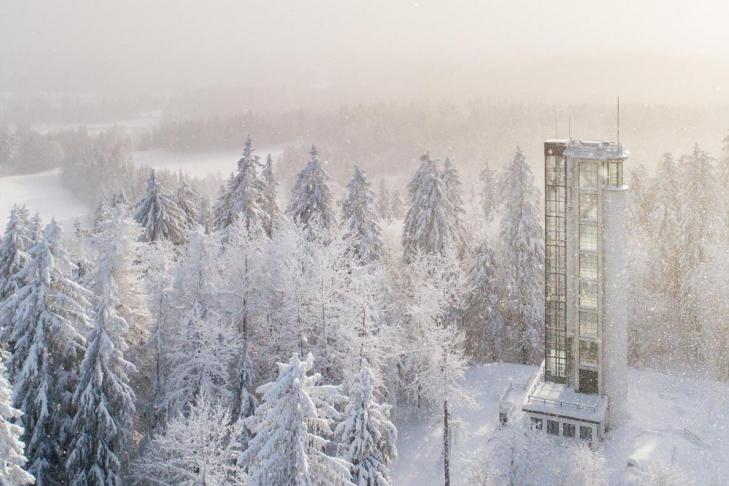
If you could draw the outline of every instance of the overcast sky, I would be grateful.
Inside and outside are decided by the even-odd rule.
[[[696,0],[513,0],[503,1],[445,0],[0,0],[0,91],[34,90],[106,93],[125,92],[169,92],[210,85],[278,84],[288,86],[350,85],[361,90],[363,86],[391,87],[391,94],[408,90],[441,94],[450,90],[487,95],[521,97],[557,96],[561,90],[579,97],[624,95],[654,101],[696,102],[729,101],[729,2]]]

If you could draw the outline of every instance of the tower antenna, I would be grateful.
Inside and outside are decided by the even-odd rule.
[[[620,99],[618,95],[617,98],[617,144],[620,145]]]
[[[572,117],[570,112],[568,119],[568,137],[571,141],[571,133]]]
[[[556,108],[555,110],[554,120],[555,134],[555,139],[557,139],[559,138],[558,133],[558,119],[556,111]]]

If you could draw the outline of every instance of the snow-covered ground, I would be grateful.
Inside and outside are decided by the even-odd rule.
[[[642,370],[630,370],[628,375],[629,385],[628,408],[632,417],[625,426],[611,430],[600,446],[610,471],[610,484],[624,485],[632,472],[626,466],[630,458],[644,467],[651,463],[674,464],[697,484],[709,486],[726,484],[729,476],[729,385],[706,380],[681,378]],[[454,418],[460,421],[456,430],[452,457],[454,478],[452,485],[466,485],[471,462],[481,460],[477,451],[489,440],[498,426],[498,400],[510,382],[523,383],[538,370],[532,367],[509,364],[489,364],[473,368],[467,373],[466,386],[475,398],[476,406],[472,408],[455,407]],[[395,463],[393,473],[397,485],[426,485],[442,483],[441,438],[440,411],[426,417],[414,418],[395,417],[399,432],[398,443],[399,457]]]
[[[203,178],[208,175],[219,175],[225,179],[236,169],[236,165],[241,156],[241,150],[237,149],[231,150],[223,150],[195,153],[176,153],[166,149],[157,149],[145,151],[133,151],[133,161],[136,165],[168,170],[176,172],[180,170],[187,176]],[[274,161],[284,152],[282,147],[268,147],[260,149],[256,148],[256,152],[263,160],[270,153]]]
[[[85,216],[89,211],[87,206],[62,185],[60,169],[27,175],[0,177],[0,230],[4,229],[6,221],[11,209],[14,204],[26,205],[32,214],[38,212],[46,222],[53,217],[66,228],[70,227],[74,219]]]

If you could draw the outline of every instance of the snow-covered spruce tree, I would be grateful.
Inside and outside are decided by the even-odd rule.
[[[273,170],[273,163],[272,156],[268,154],[262,173],[264,188],[262,195],[261,207],[266,216],[265,218],[267,235],[271,238],[275,222],[280,218],[280,210],[277,203],[277,189],[278,183]]]
[[[405,218],[402,237],[403,255],[404,261],[409,262],[416,252],[421,251],[427,254],[443,254],[447,245],[453,243],[457,238],[457,221],[453,220],[455,212],[448,196],[448,191],[441,173],[435,161],[426,154],[421,157],[421,165],[408,186],[409,208]]]
[[[322,435],[332,435],[331,420],[336,413],[334,405],[347,399],[340,394],[338,386],[318,385],[320,378],[318,374],[308,375],[313,366],[313,357],[310,353],[304,361],[294,354],[288,364],[278,363],[279,375],[276,381],[258,387],[258,393],[262,395],[262,401],[253,416],[245,420],[245,424],[254,435],[245,451],[240,455],[239,464],[249,472],[251,485],[280,486],[306,486],[314,484],[351,485],[350,463],[342,459],[329,456],[323,452],[329,441]]]
[[[677,195],[681,184],[677,167],[671,153],[665,153],[658,165],[658,173],[662,175],[647,182],[643,199],[649,213],[641,215],[640,207],[644,204],[639,197],[640,184],[635,190],[631,179],[631,194],[635,199],[631,200],[629,224],[632,251],[630,252],[631,264],[629,268],[630,284],[632,289],[630,302],[632,314],[629,354],[640,364],[651,364],[645,360],[662,357],[669,353],[677,352],[680,324],[682,261],[679,242],[680,199]],[[668,335],[667,328],[678,334]]]
[[[175,244],[181,244],[186,240],[187,226],[185,213],[179,207],[175,201],[167,192],[157,178],[153,169],[147,181],[146,193],[134,208],[134,220],[141,225],[144,231],[142,237],[144,241],[154,242],[163,239],[169,240]]]
[[[487,240],[483,239],[472,252],[466,278],[466,294],[464,325],[466,352],[470,359],[478,363],[491,362],[504,359],[504,340],[506,332],[506,326],[500,306],[500,298],[502,290],[497,276],[498,272],[495,261],[495,252],[488,246]]]
[[[389,222],[392,220],[392,199],[390,193],[387,188],[384,178],[380,179],[379,190],[377,196],[377,209],[379,213],[379,216],[382,221]]]
[[[233,439],[242,433],[242,425],[240,421],[231,419],[229,411],[220,402],[201,395],[196,398],[187,414],[180,414],[170,419],[163,431],[155,435],[144,451],[141,457],[134,465],[134,475],[140,484],[148,484],[198,486],[236,485],[241,486],[250,484],[243,469],[236,464],[236,459],[240,453],[239,442]]]
[[[511,328],[510,333],[514,338],[511,344],[514,354],[514,358],[523,363],[537,363],[540,359],[543,342],[543,300],[544,232],[541,225],[541,214],[539,210],[539,192],[535,185],[532,172],[520,149],[517,148],[516,154],[506,169],[501,181],[502,195],[505,205],[500,231],[502,268],[505,288],[505,319]]]
[[[443,179],[452,214],[450,218],[453,222],[453,244],[456,245],[456,250],[461,254],[464,250],[465,229],[463,222],[463,217],[465,213],[463,200],[461,195],[462,185],[456,166],[446,157],[443,168]]]
[[[19,410],[13,407],[11,399],[11,387],[6,378],[5,358],[0,350],[0,486],[17,486],[34,484],[34,477],[23,469],[27,461],[24,455],[24,444],[21,439],[24,429],[20,426],[22,414]]]
[[[6,299],[24,283],[15,279],[28,260],[28,251],[31,245],[29,230],[28,211],[23,207],[13,206],[3,237],[0,243],[0,304]]]
[[[391,204],[391,212],[392,218],[397,219],[403,219],[405,212],[405,204],[402,199],[399,191],[395,190],[392,195]]]
[[[131,345],[130,355],[136,363],[142,352],[140,348],[147,339],[149,316],[144,300],[144,292],[140,286],[142,275],[141,267],[138,263],[141,259],[141,249],[144,245],[139,242],[142,230],[138,224],[127,215],[127,211],[123,205],[117,205],[110,209],[107,220],[100,225],[95,235],[90,239],[91,245],[97,253],[97,269],[89,285],[94,294],[99,295],[105,286],[99,274],[100,266],[104,264],[113,282],[113,299],[115,303],[114,312],[126,322],[125,329],[122,338]]]
[[[375,379],[367,361],[363,358],[360,365],[360,369],[349,387],[349,401],[344,413],[344,420],[336,427],[335,434],[340,449],[339,456],[351,463],[352,482],[359,486],[389,486],[393,484],[389,468],[397,453],[395,444],[398,431],[389,419],[389,406],[379,403],[375,395]]]
[[[201,223],[200,211],[201,201],[200,195],[187,182],[183,180],[175,194],[175,200],[178,206],[185,215],[186,223],[189,228],[193,228]]]
[[[720,220],[717,209],[719,208],[715,169],[708,154],[695,145],[691,154],[681,157],[679,173],[681,184],[679,188],[679,252],[682,271],[680,286],[679,328],[677,334],[672,337],[678,345],[676,350],[684,354],[681,358],[687,362],[701,361],[706,358],[703,347],[705,330],[698,315],[704,304],[701,300],[699,290],[705,277],[700,269],[708,260],[709,247],[720,237]]]
[[[333,227],[335,220],[331,191],[329,187],[329,176],[319,160],[317,148],[313,145],[310,154],[310,159],[305,167],[298,173],[287,212],[294,222],[304,228],[310,233],[312,225],[317,224],[321,230],[326,231]]]
[[[87,340],[86,348],[72,402],[75,410],[75,415],[71,424],[71,439],[66,467],[69,485],[123,485],[122,473],[131,443],[133,420],[135,412],[135,394],[129,383],[128,373],[136,368],[123,357],[127,347],[125,339],[128,328],[126,320],[118,314],[117,283],[114,276],[118,271],[119,252],[115,235],[107,233],[107,237],[99,242],[100,250],[93,285],[95,302],[94,309],[94,328]]]
[[[374,194],[370,188],[370,184],[361,168],[355,165],[353,176],[347,186],[347,195],[342,204],[342,222],[345,228],[345,235],[353,245],[352,254],[361,261],[366,263],[378,260],[383,256],[383,245],[374,198]]]
[[[495,171],[492,170],[487,163],[483,170],[481,171],[480,176],[481,189],[480,193],[482,213],[485,221],[487,223],[491,222],[494,218],[495,213],[498,206],[498,197],[499,191],[497,177]]]
[[[83,353],[84,338],[81,333],[86,331],[88,324],[89,292],[65,275],[72,265],[61,243],[61,228],[52,220],[44,231],[42,237],[30,249],[30,259],[20,272],[19,279],[27,283],[0,306],[0,325],[3,329],[3,339],[12,354],[9,363],[9,377],[14,386],[13,393],[14,406],[22,411],[29,472],[35,476],[38,485],[53,485],[63,481],[64,452],[71,422],[71,398],[77,379],[77,369]]]
[[[249,231],[263,230],[268,226],[267,215],[261,207],[265,185],[258,172],[260,164],[258,156],[253,153],[252,141],[249,135],[246,140],[242,157],[238,162],[237,171],[229,181],[227,187],[216,203],[213,212],[213,228],[217,231],[222,231],[234,223],[238,218],[242,218]]]

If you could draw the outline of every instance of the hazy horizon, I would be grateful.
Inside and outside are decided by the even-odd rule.
[[[308,93],[327,92],[333,105],[400,99],[467,99],[473,97],[509,101],[610,104],[618,93],[626,102],[683,105],[729,103],[729,32],[722,23],[729,8],[712,2],[633,2],[622,0],[611,3],[567,1],[533,3],[524,1],[503,3],[470,1],[349,1],[317,0],[308,2],[215,0],[210,2],[159,0],[150,3],[138,0],[116,3],[76,0],[71,3],[7,0],[0,7],[0,93],[54,92],[116,96],[170,95],[210,87],[241,86],[262,88],[269,97],[287,91],[293,105],[306,105]]]

